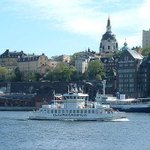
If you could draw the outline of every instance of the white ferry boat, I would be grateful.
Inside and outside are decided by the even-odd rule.
[[[88,98],[89,96],[88,94],[77,92],[68,92],[67,94],[63,94],[62,97],[62,99],[58,100],[54,100],[54,103],[49,105],[42,105],[42,106],[38,111],[32,112],[32,113],[29,118],[29,119],[34,120],[67,120],[94,121],[119,121],[124,120],[124,121],[128,120],[125,113],[121,112],[115,111],[107,105],[102,105],[95,102],[89,102]]]

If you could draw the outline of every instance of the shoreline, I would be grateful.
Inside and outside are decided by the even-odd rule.
[[[36,107],[0,107],[0,111],[31,111],[36,110]]]

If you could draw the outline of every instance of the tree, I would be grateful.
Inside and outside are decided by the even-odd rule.
[[[98,81],[102,80],[102,78],[100,74],[97,74],[96,77],[97,82]]]
[[[142,54],[144,56],[148,56],[150,53],[150,47],[146,47],[148,48],[143,48],[142,51],[141,55]]]
[[[73,66],[69,66],[66,73],[66,81],[70,81],[76,78],[77,71],[75,67]]]
[[[4,67],[0,67],[0,81],[5,81],[5,78],[8,71],[8,69]]]
[[[75,79],[75,76],[76,72],[77,72],[75,67],[71,66],[70,66],[67,64],[63,63],[59,63],[54,70],[50,70],[45,76],[44,79],[52,81],[70,81]]]
[[[53,70],[49,70],[44,76],[43,79],[45,80],[54,81],[54,74]]]
[[[75,65],[75,61],[80,54],[80,52],[76,53],[74,53],[70,58],[70,64],[74,66]]]
[[[16,77],[15,72],[12,70],[8,70],[6,74],[5,79],[7,81],[14,81]]]
[[[61,81],[71,81],[74,77],[74,76],[76,73],[76,68],[72,66],[68,66],[70,65],[63,63],[59,63],[61,64],[58,64],[56,68],[55,67],[54,72],[58,80],[59,79]]]
[[[34,72],[29,72],[27,76],[28,76],[27,79],[29,81],[39,81],[41,77],[40,73]]]
[[[120,57],[123,52],[122,50],[117,50],[119,51],[115,51],[113,55],[115,57]]]
[[[94,61],[89,62],[88,67],[88,76],[90,80],[94,80],[99,79],[99,80],[105,76],[105,72],[103,64],[98,60],[94,60]]]
[[[54,70],[54,76],[55,74],[54,78],[55,80],[60,81],[64,81],[66,72],[67,72],[67,68],[66,64],[62,63],[58,63],[60,64],[57,64],[56,68]]]
[[[35,81],[39,81],[41,77],[41,74],[39,73],[35,73]]]
[[[22,77],[23,75],[19,69],[18,67],[17,67],[14,72],[15,73],[15,77],[14,80],[17,81],[22,81]]]

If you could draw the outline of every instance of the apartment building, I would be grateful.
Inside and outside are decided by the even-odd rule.
[[[111,56],[113,57],[105,57],[101,58],[101,61],[104,65],[104,67],[106,71],[106,93],[109,94],[115,95],[117,87],[116,74],[117,67],[118,61],[119,58],[117,57]]]
[[[143,48],[147,48],[150,47],[150,28],[148,31],[144,30],[143,29],[142,36],[142,46]]]
[[[150,53],[149,56],[144,58],[139,68],[138,73],[138,90],[137,94],[138,92],[138,97],[150,97]]]
[[[143,58],[143,56],[135,51],[136,50],[125,50],[121,55],[118,61],[117,74],[117,91],[122,94],[125,94],[127,98],[130,97],[138,97],[138,92],[137,94],[138,88],[138,70]]]
[[[30,55],[20,58],[18,58],[18,66],[21,72],[22,72],[26,74],[31,73],[31,72],[34,73],[38,73],[43,74],[47,71],[46,70],[50,69],[49,62],[49,61],[48,57],[43,54],[41,55]]]
[[[89,63],[88,59],[80,58],[79,58],[75,60],[75,66],[77,70],[77,72],[82,73],[82,74],[85,73],[86,69],[87,71],[88,65],[88,61]]]

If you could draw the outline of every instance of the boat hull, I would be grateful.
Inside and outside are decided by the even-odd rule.
[[[43,114],[36,112],[34,112],[29,118],[29,120],[66,120],[81,121],[108,121],[119,120],[127,118],[125,114],[126,113],[120,112],[113,113],[105,114],[107,113],[103,114],[88,115],[90,116],[86,115],[88,114],[80,115],[82,114],[76,115],[71,115],[73,114],[68,115],[64,115],[56,116],[58,115],[53,116],[52,114]]]
[[[125,106],[113,105],[109,105],[115,110],[117,110],[125,112],[134,112],[137,113],[135,112],[140,113],[150,113],[150,106]]]

